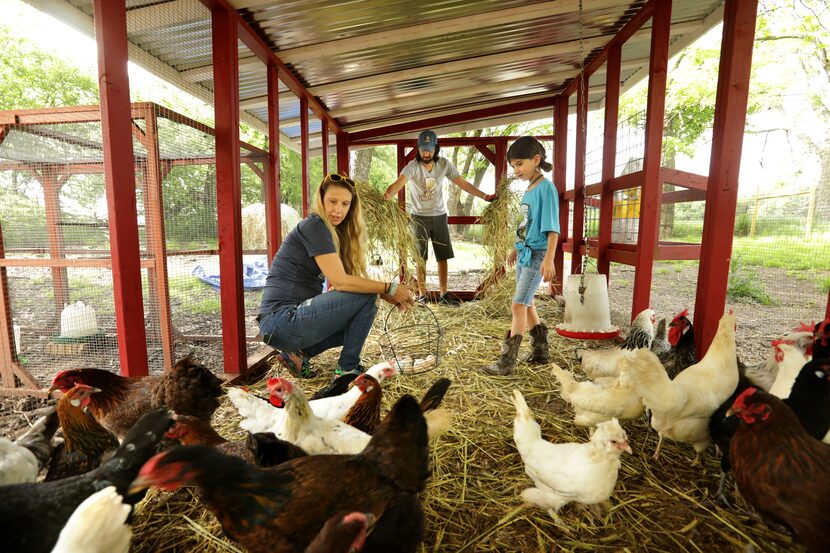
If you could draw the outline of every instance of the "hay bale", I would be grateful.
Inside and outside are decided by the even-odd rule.
[[[246,206],[242,210],[242,247],[247,250],[260,249],[265,249],[267,244],[267,232],[265,212],[265,206],[262,202]],[[297,224],[301,219],[297,211],[291,206],[287,204],[281,204],[281,228],[282,236],[285,237]]]

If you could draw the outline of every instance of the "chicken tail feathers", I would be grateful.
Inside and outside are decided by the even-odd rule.
[[[108,480],[116,487],[116,491],[124,497],[124,502],[133,505],[143,498],[144,492],[128,496],[127,491],[130,484],[146,461],[157,452],[159,444],[170,427],[173,421],[173,413],[165,408],[158,408],[147,413],[128,431],[121,445],[110,459],[95,471],[96,477]]]
[[[575,385],[576,382],[571,373],[554,364],[552,367],[552,374],[556,377],[560,384],[560,395],[567,401],[571,391]]]
[[[517,418],[528,420],[535,420],[533,413],[527,404],[522,394],[519,390],[515,389],[513,391],[513,401],[516,411]]]
[[[427,425],[418,403],[411,395],[404,395],[396,403],[385,419],[376,427],[374,435],[360,456],[376,465],[379,472],[395,484],[401,490],[415,493],[423,490],[429,475],[427,439]]]
[[[436,380],[424,395],[420,403],[421,411],[425,413],[428,411],[433,410],[439,407],[451,384],[450,380],[446,378],[441,378]]]
[[[52,439],[56,431],[60,424],[56,406],[52,406],[47,409],[46,414],[40,417],[28,431],[15,440],[16,444],[29,450],[33,453],[38,460],[40,467],[44,466],[48,463],[53,451]]]

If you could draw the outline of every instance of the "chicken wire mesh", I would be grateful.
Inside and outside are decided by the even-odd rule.
[[[392,306],[385,315],[381,332],[377,339],[384,358],[395,361],[403,374],[420,374],[435,369],[441,363],[443,330],[434,312],[425,304],[417,303],[414,309],[408,312],[400,312],[396,306]]]

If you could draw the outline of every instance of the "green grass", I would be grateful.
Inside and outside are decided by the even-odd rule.
[[[826,278],[820,280],[819,282],[819,286],[822,293],[826,293],[830,292],[830,277],[824,277]]]
[[[179,305],[183,309],[192,314],[201,314],[218,313],[221,309],[221,299],[219,291],[212,287],[202,282],[194,277],[183,275],[183,276],[170,279],[168,286],[169,286],[171,304]]]
[[[733,256],[742,258],[743,264],[794,270],[815,270],[826,271],[830,264],[830,234],[817,234],[808,240],[803,238],[782,236],[776,237],[744,238],[735,238],[733,244]]]
[[[745,303],[757,303],[762,305],[771,306],[779,304],[765,289],[762,281],[758,279],[755,271],[746,262],[742,256],[734,256],[731,264],[727,289],[727,297],[733,301]]]

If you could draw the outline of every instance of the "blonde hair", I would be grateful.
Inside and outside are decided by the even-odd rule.
[[[317,190],[312,211],[318,215],[326,225],[330,232],[337,251],[346,273],[355,276],[366,277],[366,256],[363,244],[365,228],[360,201],[356,189],[350,184],[344,180],[334,181],[327,175],[323,180]],[[324,198],[327,191],[331,186],[344,188],[351,193],[352,199],[350,207],[342,222],[335,227],[329,221],[325,213]],[[345,173],[340,175],[346,177]]]

